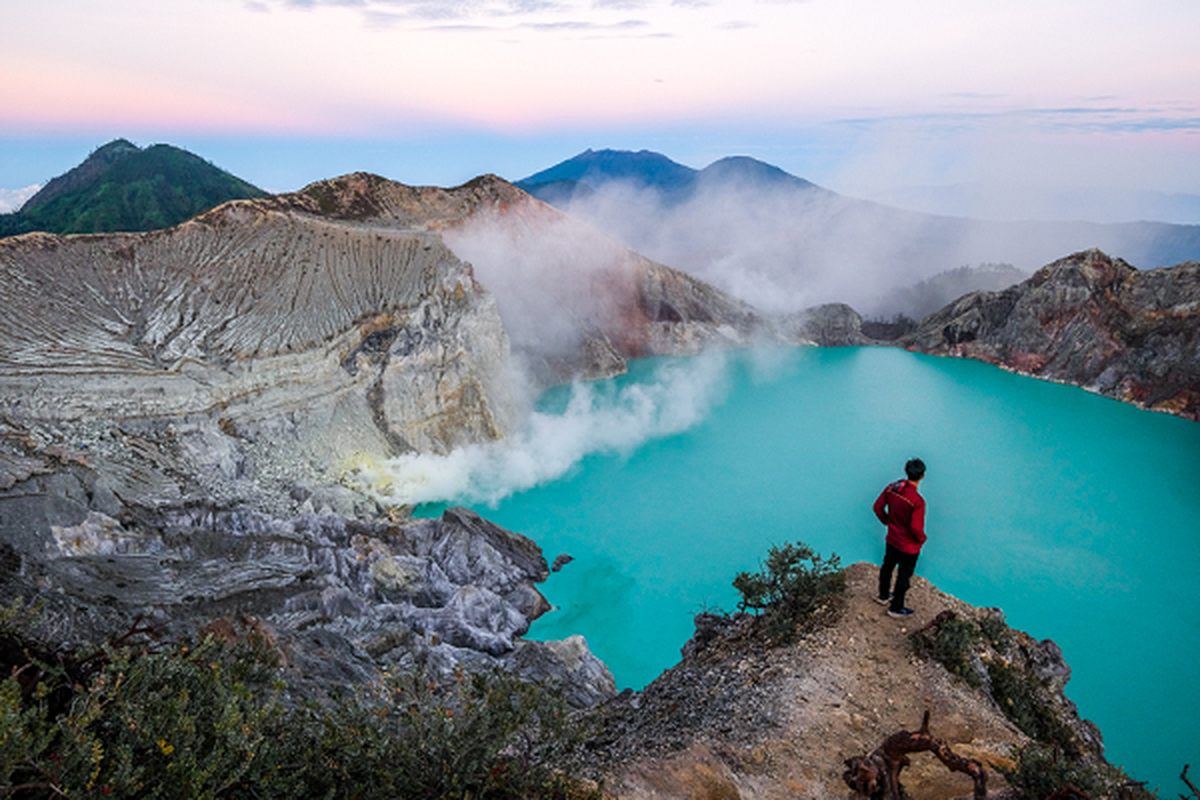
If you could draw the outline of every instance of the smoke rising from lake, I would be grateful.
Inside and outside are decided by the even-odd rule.
[[[568,396],[561,411],[533,410],[521,430],[506,440],[466,446],[444,455],[414,454],[356,467],[350,479],[378,501],[389,506],[441,502],[493,504],[514,493],[563,477],[590,455],[602,453],[629,454],[648,441],[686,430],[700,422],[724,398],[729,379],[726,354],[710,353],[690,360],[665,362],[648,383],[577,383],[562,389]]]

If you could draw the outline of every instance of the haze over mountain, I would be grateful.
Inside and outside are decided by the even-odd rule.
[[[588,151],[516,183],[520,188],[613,235],[638,252],[696,276],[766,311],[789,312],[827,302],[846,302],[865,314],[889,316],[904,310],[893,296],[897,290],[963,265],[1005,263],[1030,273],[1063,254],[1098,246],[1143,269],[1169,265],[1200,257],[1200,226],[1146,222],[1106,224],[1077,221],[1000,222],[918,213],[838,194],[749,157],[724,158],[701,170],[693,170],[654,152]]]
[[[935,186],[907,186],[871,194],[868,199],[919,212],[1003,221],[1056,220],[1087,220],[1093,222],[1130,222],[1150,220],[1178,224],[1194,224],[1200,221],[1200,194],[1124,190],[1084,186],[1052,188],[1008,180],[984,180],[969,183]]]
[[[13,213],[0,215],[0,236],[39,231],[58,233],[140,232],[164,228],[179,224],[228,200],[264,197],[265,192],[187,151],[167,144],[158,144],[142,149],[124,139],[117,139],[98,148],[82,163],[48,182]]]

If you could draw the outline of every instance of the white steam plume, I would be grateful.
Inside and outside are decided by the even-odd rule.
[[[648,440],[681,432],[701,421],[713,406],[722,400],[728,384],[726,355],[712,353],[685,360],[667,362],[658,368],[651,381],[619,387],[611,383],[573,385],[566,409],[560,414],[533,412],[520,432],[507,440],[467,446],[445,455],[420,454],[403,456],[378,464],[357,466],[350,479],[384,505],[398,505],[445,501],[495,504],[509,495],[561,477],[588,455],[599,453],[629,454]]]

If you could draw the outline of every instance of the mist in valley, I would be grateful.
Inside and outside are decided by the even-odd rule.
[[[671,174],[667,179],[619,172],[606,163],[590,171],[581,164],[577,179],[539,183],[539,176],[552,174],[557,167],[519,182],[520,186],[653,259],[689,273],[768,313],[790,313],[828,302],[845,302],[867,317],[923,314],[936,309],[912,305],[909,289],[940,274],[966,267],[979,270],[977,285],[956,281],[968,291],[977,288],[998,289],[996,264],[1011,269],[1012,284],[1054,260],[1095,246],[1144,270],[1200,257],[1200,226],[1144,222],[1105,224],[1086,221],[988,220],[913,211],[835,193],[750,158],[726,158],[698,171]]]

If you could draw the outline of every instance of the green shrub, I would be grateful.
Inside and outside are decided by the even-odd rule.
[[[201,798],[234,797],[481,798],[582,797],[597,794],[554,768],[565,761],[584,733],[559,696],[500,672],[489,676],[459,676],[444,687],[409,676],[393,678],[323,701],[288,702],[268,652],[248,645],[228,646],[211,636],[199,644],[105,648],[96,668],[82,683],[66,669],[32,657],[0,683],[0,795],[13,797],[84,796]],[[71,694],[59,712],[48,699],[64,687]]]
[[[1008,652],[1012,645],[1012,638],[1010,630],[1002,617],[998,616],[987,616],[979,620],[978,625],[983,635],[997,652],[1003,654]]]
[[[798,626],[806,622],[821,605],[844,593],[847,580],[836,553],[826,560],[816,554],[808,545],[801,543],[771,546],[767,559],[758,573],[741,572],[734,578],[733,585],[741,595],[739,610],[751,609],[761,614],[760,620],[769,637],[787,642],[794,638]]]
[[[583,733],[559,697],[501,672],[490,675],[461,675],[447,687],[428,684],[414,676],[387,679],[373,688],[375,697],[360,694],[328,704],[306,703],[289,716],[286,725],[274,728],[263,752],[275,770],[263,782],[273,796],[309,796],[377,798],[555,797],[581,792],[572,780],[555,770],[555,764],[565,763]]]
[[[946,622],[940,626],[930,649],[930,655],[941,663],[952,673],[964,679],[970,686],[977,687],[982,685],[982,680],[970,664],[968,656],[982,635],[979,626],[969,619],[957,617]]]
[[[1057,745],[1073,756],[1078,754],[1073,742],[1074,738],[1070,729],[1060,720],[1044,690],[1037,681],[1012,667],[996,661],[988,662],[987,667],[993,698],[1005,716],[1030,738],[1045,744]]]
[[[1073,785],[1094,799],[1112,794],[1111,787],[1123,786],[1120,796],[1128,800],[1151,800],[1155,797],[1138,784],[1131,782],[1119,769],[1091,763],[1083,758],[1069,756],[1055,745],[1033,742],[1019,748],[1014,748],[1013,759],[1016,765],[1015,769],[999,768],[1006,781],[1031,800],[1044,800],[1066,785]]]

